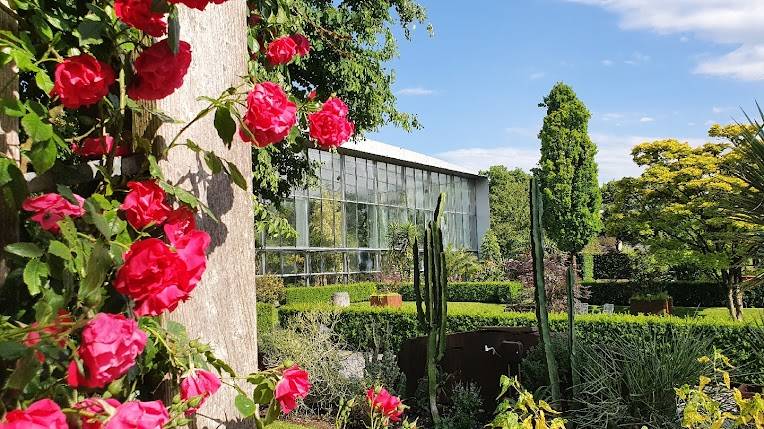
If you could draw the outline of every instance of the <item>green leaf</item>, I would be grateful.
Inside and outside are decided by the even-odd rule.
[[[10,244],[5,247],[6,252],[26,258],[38,258],[42,256],[43,252],[36,244],[29,242],[19,242]]]
[[[22,204],[28,193],[27,184],[22,172],[17,166],[15,161],[8,158],[0,157],[0,202],[8,207],[13,211],[19,211]]]
[[[204,159],[206,164],[212,173],[212,174],[216,174],[220,173],[223,169],[223,165],[220,159],[215,153],[211,151],[206,151],[204,157]]]
[[[26,132],[32,140],[36,142],[47,141],[53,137],[53,129],[51,125],[43,121],[37,113],[33,112],[30,112],[21,119],[21,124]]]
[[[28,348],[22,344],[16,342],[10,341],[4,341],[0,343],[0,359],[5,360],[14,360],[24,355]]]
[[[86,274],[81,283],[78,293],[78,297],[90,305],[93,306],[100,304],[102,286],[112,265],[112,261],[109,252],[109,248],[102,241],[98,241],[94,246],[86,267]]]
[[[215,112],[214,119],[214,125],[219,136],[227,146],[231,144],[236,130],[236,123],[232,117],[230,110],[226,107],[218,107]]]
[[[26,108],[24,104],[19,100],[15,98],[5,98],[0,100],[0,112],[8,116],[15,117],[23,117],[26,113]]]
[[[228,173],[231,179],[237,186],[243,190],[247,191],[247,184],[246,180],[243,175],[235,164],[229,161],[226,161],[228,169]]]
[[[49,42],[53,37],[53,33],[48,23],[44,21],[40,15],[32,15],[29,19],[32,24],[32,26],[36,31],[36,32],[45,42]]]
[[[41,292],[41,288],[49,273],[48,265],[44,262],[36,258],[32,258],[26,265],[23,272],[23,279],[28,288],[30,295],[35,296]]]
[[[158,179],[163,180],[164,178],[163,174],[158,164],[156,159],[153,155],[149,155],[148,157],[149,163],[149,172],[151,176]]]
[[[92,15],[88,15],[80,24],[77,28],[76,34],[80,41],[80,46],[97,45],[103,43],[102,35],[105,25],[102,21],[94,19],[99,17]]]
[[[168,42],[171,50],[174,55],[177,55],[179,48],[179,42],[180,26],[177,8],[173,7],[168,17]]]
[[[62,259],[67,261],[71,261],[72,257],[71,250],[65,244],[61,242],[56,240],[52,240],[49,245],[48,252]]]
[[[244,418],[248,418],[254,415],[257,411],[257,406],[251,399],[244,395],[240,394],[236,396],[234,403],[237,409],[242,415]]]
[[[182,202],[187,204],[193,208],[197,208],[199,204],[199,200],[195,196],[189,192],[179,187],[174,187],[174,195]]]
[[[50,93],[54,85],[52,81],[45,70],[39,70],[35,75],[35,83],[37,84],[38,88],[47,94]]]
[[[44,141],[40,141],[33,143],[32,148],[25,153],[32,163],[37,174],[42,174],[51,168],[55,163],[57,152],[55,143],[51,140]]]
[[[13,390],[23,390],[32,380],[38,372],[41,364],[37,359],[34,353],[31,349],[28,349],[26,355],[16,362],[16,367],[9,377],[6,384],[6,388]]]

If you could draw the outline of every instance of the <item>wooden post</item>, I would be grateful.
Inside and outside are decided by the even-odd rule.
[[[18,212],[15,207],[7,207],[4,203],[0,208],[0,288],[5,281],[8,269],[2,249],[8,244],[18,241],[19,237],[19,223]],[[0,154],[14,160],[21,166],[21,159],[18,134],[19,126],[17,118],[0,115]],[[0,68],[0,98],[18,97],[18,71],[14,65],[12,63]],[[14,31],[18,28],[16,21],[4,11],[0,11],[0,29]],[[0,0],[6,6],[8,0]]]
[[[204,215],[198,226],[208,232],[212,239],[208,254],[207,269],[201,282],[194,291],[189,301],[179,306],[168,318],[185,324],[191,337],[211,343],[217,355],[231,364],[237,374],[246,374],[257,369],[254,217],[251,196],[251,145],[235,140],[231,150],[226,150],[213,125],[213,114],[193,125],[183,136],[205,149],[212,150],[223,158],[235,163],[247,180],[249,190],[245,192],[234,185],[222,174],[211,176],[201,156],[183,148],[173,149],[161,167],[167,179],[192,192],[220,218],[220,224]],[[192,62],[183,86],[172,95],[157,103],[158,107],[172,117],[187,123],[208,103],[196,99],[200,96],[216,97],[225,89],[239,84],[242,76],[247,75],[247,6],[245,0],[231,0],[219,5],[211,4],[203,12],[180,6],[181,40],[188,42],[192,49]],[[225,386],[206,402],[192,427],[205,428],[228,427],[255,427],[249,424],[237,423],[239,415],[234,406],[235,391]],[[168,141],[175,136],[181,125],[163,125],[158,133]]]

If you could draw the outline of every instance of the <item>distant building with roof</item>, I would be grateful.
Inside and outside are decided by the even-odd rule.
[[[386,238],[389,224],[410,222],[423,229],[426,221],[432,218],[437,198],[440,192],[448,194],[444,218],[445,242],[455,247],[477,252],[482,236],[489,227],[488,178],[472,170],[423,154],[375,141],[366,141],[345,144],[335,153],[309,148],[308,159],[319,162],[318,183],[306,189],[296,189],[283,206],[283,213],[297,233],[296,237],[289,239],[260,235],[258,245],[258,275],[271,274],[283,276],[286,282],[313,284],[325,282],[357,281],[369,278],[380,272],[382,252],[389,250]]]

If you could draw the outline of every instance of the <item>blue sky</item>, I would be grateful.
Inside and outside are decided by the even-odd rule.
[[[409,133],[389,126],[366,137],[428,154],[476,169],[498,164],[529,169],[537,162],[539,143],[536,137],[543,118],[543,110],[536,106],[557,80],[569,83],[591,110],[590,134],[599,147],[600,180],[604,181],[640,172],[629,157],[630,148],[639,142],[661,138],[678,138],[696,144],[704,142],[709,123],[742,119],[740,107],[752,113],[757,98],[764,103],[764,0],[504,0],[463,2],[423,0],[436,34],[430,39],[423,25],[415,29],[413,42],[400,41],[400,58],[390,64],[398,76],[395,86],[401,110],[417,113],[425,128]]]

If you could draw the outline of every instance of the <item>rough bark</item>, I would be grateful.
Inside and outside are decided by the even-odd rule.
[[[19,224],[18,213],[13,207],[9,207],[4,204],[0,206],[0,288],[5,281],[8,269],[2,249],[8,244],[18,241],[19,237]],[[15,160],[21,165],[18,130],[19,125],[17,119],[0,114],[0,154]],[[0,68],[0,98],[18,97],[18,76],[16,68],[11,64]],[[4,12],[0,10],[0,29],[15,31],[17,27],[16,21]],[[0,0],[4,4],[8,5],[6,0]]]
[[[212,241],[209,249],[207,271],[189,301],[182,305],[168,317],[185,325],[190,336],[212,344],[217,355],[231,364],[237,374],[247,374],[257,369],[254,221],[251,199],[251,173],[252,169],[251,146],[235,140],[231,150],[226,150],[213,125],[213,119],[210,115],[189,128],[182,138],[192,140],[204,149],[213,150],[224,159],[234,162],[247,180],[249,190],[245,192],[234,185],[222,174],[212,176],[206,169],[203,159],[192,151],[181,148],[171,150],[169,158],[160,165],[168,180],[190,191],[210,207],[221,223],[204,215],[198,225],[210,234]],[[188,123],[206,104],[196,97],[205,96],[216,97],[227,88],[239,84],[247,71],[246,21],[247,7],[245,0],[232,0],[219,5],[211,5],[203,12],[180,7],[181,39],[191,44],[193,60],[183,86],[171,96],[158,103],[158,107],[173,117]],[[238,422],[239,415],[234,406],[235,390],[224,387],[206,402],[193,427],[199,428],[236,427],[255,427],[249,423]],[[168,141],[180,130],[178,125],[164,125],[158,133]]]
[[[742,279],[742,271],[740,267],[735,267],[722,272],[722,278],[724,283],[727,288],[727,307],[731,317],[735,320],[743,320],[743,310],[744,306],[743,299],[743,289],[741,285]]]

